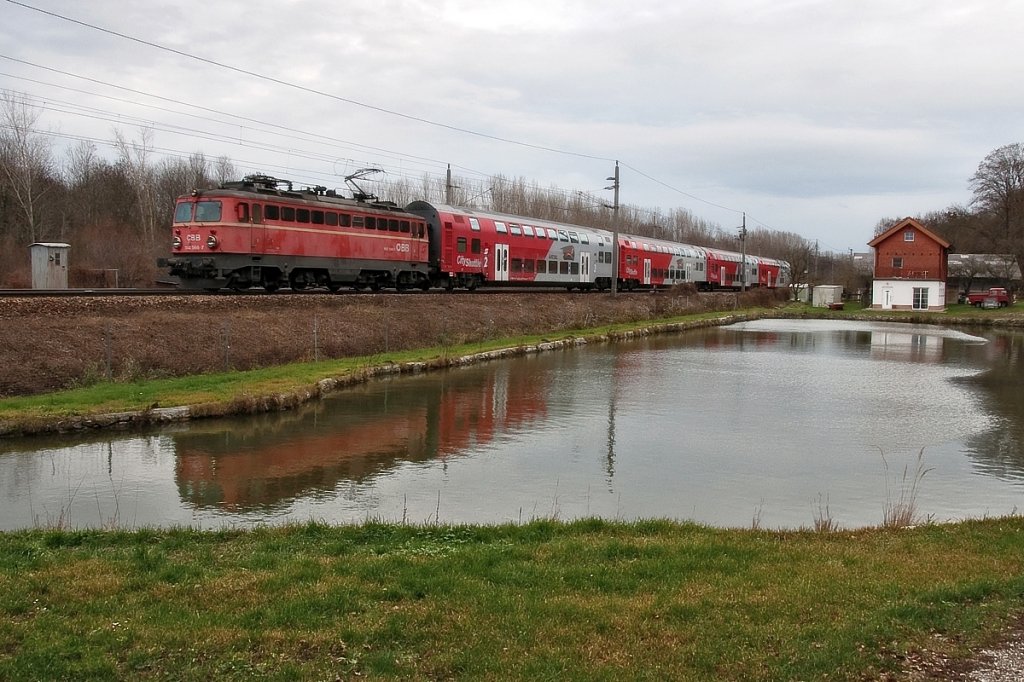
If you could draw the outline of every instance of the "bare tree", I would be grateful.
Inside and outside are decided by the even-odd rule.
[[[152,150],[153,130],[148,128],[142,128],[138,141],[128,140],[120,130],[114,130],[115,144],[119,157],[119,161],[130,183],[135,196],[142,235],[148,245],[153,243],[156,225],[156,203],[153,190],[153,172],[149,165],[149,156]]]
[[[979,211],[992,215],[999,231],[992,235],[999,251],[1012,253],[1016,256],[1018,264],[1024,263],[1024,144],[1014,143],[997,148],[986,156],[970,180],[970,187],[973,193],[973,204]]]
[[[35,242],[39,239],[40,201],[52,184],[47,182],[53,174],[53,166],[48,139],[35,130],[41,111],[32,107],[24,97],[6,89],[0,96],[0,168],[20,213],[21,229],[16,237],[27,238],[29,242]]]
[[[237,170],[230,158],[224,155],[217,158],[213,168],[213,178],[217,185],[221,185],[226,182],[239,179]]]

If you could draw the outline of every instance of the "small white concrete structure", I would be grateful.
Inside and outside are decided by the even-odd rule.
[[[842,302],[843,288],[841,285],[821,285],[813,287],[812,300],[812,307],[828,307],[829,305]]]
[[[65,243],[35,243],[30,246],[32,273],[32,289],[68,289],[68,266],[70,245]]]

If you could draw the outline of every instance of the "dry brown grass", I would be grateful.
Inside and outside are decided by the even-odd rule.
[[[700,295],[684,290],[647,295],[545,294],[447,295],[443,294],[375,295],[223,296],[9,299],[0,301],[0,397],[37,394],[107,380],[180,376],[226,370],[244,370],[299,361],[348,357],[464,343],[654,319],[746,305],[749,298],[763,304],[765,293],[749,293],[739,302],[734,294]]]

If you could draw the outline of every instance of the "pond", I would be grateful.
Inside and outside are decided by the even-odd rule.
[[[294,411],[253,417],[200,421],[144,432],[91,434],[83,438],[0,440],[0,528],[185,526],[215,528],[303,522],[520,523],[539,518],[668,518],[729,527],[797,528],[827,522],[847,528],[881,524],[886,509],[908,508],[920,522],[1015,513],[1024,500],[1024,398],[1021,394],[1023,334],[849,321],[763,320],[615,344],[592,345],[424,375],[395,377],[343,391]]]

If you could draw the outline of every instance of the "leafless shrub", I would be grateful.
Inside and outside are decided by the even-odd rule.
[[[821,494],[818,494],[817,508],[814,514],[814,531],[822,533],[828,533],[835,532],[838,528],[838,524],[832,516],[827,495],[823,500]]]
[[[917,497],[920,483],[933,468],[924,466],[924,447],[918,452],[915,470],[911,472],[908,465],[904,466],[901,475],[895,477],[895,481],[898,485],[898,491],[894,492],[890,479],[888,463],[883,450],[879,447],[886,475],[886,501],[883,513],[883,528],[903,528],[915,525],[919,521],[917,505]]]

